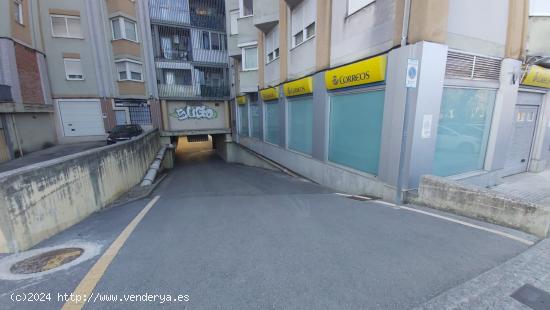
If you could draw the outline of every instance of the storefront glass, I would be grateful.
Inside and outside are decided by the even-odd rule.
[[[312,115],[313,103],[313,99],[309,97],[307,98],[293,99],[289,101],[288,121],[289,143],[289,148],[296,151],[306,154],[312,154],[312,131],[313,119]]]
[[[251,127],[251,133],[252,137],[259,139],[262,139],[261,134],[261,125],[260,114],[261,107],[260,105],[256,103],[257,104],[251,104],[250,107]]]
[[[278,145],[280,144],[280,122],[279,120],[281,105],[278,100],[266,102],[265,107],[265,127],[266,133],[265,137],[267,142],[272,143]]]
[[[238,107],[240,119],[239,134],[245,136],[249,136],[249,130],[248,126],[249,122],[248,117],[248,106],[245,104],[239,104]]]
[[[381,90],[357,94],[341,95],[331,96],[329,132],[329,161],[372,174],[377,175],[378,171],[382,129],[385,91]]]
[[[496,94],[496,90],[484,89],[451,88],[446,87],[443,93],[438,129],[433,171],[434,175],[447,176],[483,169],[484,165]]]

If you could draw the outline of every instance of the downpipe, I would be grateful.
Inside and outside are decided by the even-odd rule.
[[[158,172],[159,171],[163,160],[167,150],[173,148],[174,148],[174,146],[170,144],[166,144],[168,145],[163,145],[157,154],[149,169],[146,174],[141,183],[140,186],[147,186],[151,185],[154,181]]]

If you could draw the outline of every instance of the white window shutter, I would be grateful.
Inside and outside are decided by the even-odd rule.
[[[304,21],[303,28],[305,28],[312,23],[316,21],[316,1],[312,0],[304,0],[303,10],[304,12]]]
[[[291,13],[291,22],[292,36],[293,36],[304,29],[303,21],[303,11],[304,5],[298,5]]]

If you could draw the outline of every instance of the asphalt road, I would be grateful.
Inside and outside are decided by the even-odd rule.
[[[99,282],[94,292],[100,294],[154,294],[189,295],[189,301],[162,304],[146,302],[126,303],[100,302],[86,304],[86,309],[149,309],[158,307],[177,309],[404,309],[416,306],[496,266],[526,250],[526,245],[498,235],[425,215],[372,202],[354,200],[335,195],[332,190],[277,172],[225,163],[209,152],[182,155],[177,166],[152,195],[161,197],[130,236]],[[106,248],[149,200],[145,200],[100,212],[65,232],[39,245],[59,244],[74,239],[97,242]],[[41,279],[0,282],[0,303],[8,308],[44,308],[37,304],[10,303],[9,293],[29,291],[71,292],[97,258],[70,269],[55,273]],[[57,308],[63,304],[58,302],[49,304]]]

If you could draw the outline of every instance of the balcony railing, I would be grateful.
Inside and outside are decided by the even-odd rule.
[[[192,52],[191,50],[172,50],[170,51],[160,51],[160,53],[156,53],[155,58],[156,61],[193,61]]]
[[[192,26],[220,31],[225,31],[225,11],[223,1],[217,0],[205,0],[191,1],[191,7],[186,1],[176,0],[149,0],[149,10],[150,17],[153,23],[166,24],[171,24],[183,26]]]
[[[229,97],[229,86],[219,86],[201,85],[197,85],[198,87],[191,85],[158,84],[159,95],[161,98],[184,99],[198,99],[202,98],[219,99],[224,99]]]

